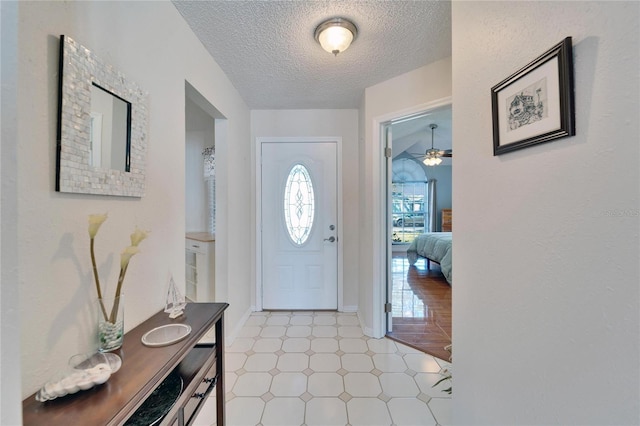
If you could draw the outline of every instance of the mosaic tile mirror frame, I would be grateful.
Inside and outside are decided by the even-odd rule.
[[[101,60],[91,51],[67,36],[61,35],[60,41],[59,100],[58,107],[56,191],[68,193],[76,193],[121,196],[142,197],[145,193],[145,169],[148,138],[148,96],[133,82],[129,80],[121,73]],[[95,115],[92,111],[92,94],[97,88],[110,94],[122,104],[126,110],[125,136],[118,138],[118,144],[124,144],[121,151],[126,153],[126,160],[122,160],[123,165],[120,169],[108,167],[96,162],[92,147],[96,132]]]

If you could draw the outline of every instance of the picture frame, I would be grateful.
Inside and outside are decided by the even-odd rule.
[[[528,64],[491,88],[493,129],[493,156],[499,155],[538,144],[569,136],[575,136],[574,87],[572,41],[571,37],[567,37],[560,42]]]

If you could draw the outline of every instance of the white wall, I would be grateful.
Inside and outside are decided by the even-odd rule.
[[[359,304],[359,315],[366,334],[379,336],[384,301],[376,299],[376,294],[382,290],[386,278],[382,273],[384,265],[384,250],[385,242],[382,237],[385,226],[383,219],[384,193],[383,177],[381,173],[383,169],[382,146],[375,134],[374,122],[381,117],[389,119],[399,117],[421,105],[427,105],[451,96],[451,58],[447,58],[391,79],[366,89],[362,102],[359,118],[360,139],[358,155],[360,159],[359,180],[359,210],[364,213],[359,223],[360,236],[358,249],[360,270]],[[379,311],[374,305],[379,306]]]
[[[206,182],[204,178],[204,159],[202,155],[203,150],[214,145],[215,119],[205,112],[192,101],[186,98],[186,136],[185,159],[185,207],[186,223],[185,228],[186,232],[208,232],[209,228],[208,203],[209,196]]]
[[[261,137],[321,137],[334,136],[342,138],[342,169],[343,185],[342,192],[343,214],[343,305],[346,310],[356,310],[358,301],[358,224],[361,218],[358,208],[357,202],[359,190],[358,185],[358,110],[252,110],[251,114],[252,140]],[[255,207],[255,196],[251,206]],[[255,167],[253,177],[255,183]],[[252,192],[255,194],[255,184]],[[251,208],[254,213],[256,208]]]
[[[250,307],[249,272],[243,266],[249,241],[249,212],[241,207],[249,204],[249,179],[239,167],[248,163],[250,148],[249,112],[242,99],[170,2],[17,2],[17,16],[5,15],[4,1],[2,8],[3,50],[2,92],[18,93],[18,101],[7,108],[3,97],[2,257],[3,321],[7,304],[19,310],[21,329],[20,360],[11,353],[8,361],[3,347],[2,365],[22,365],[21,397],[29,395],[66,364],[69,357],[75,353],[95,349],[95,321],[91,305],[96,296],[91,278],[86,219],[88,214],[108,212],[109,218],[98,235],[96,248],[101,279],[113,292],[117,273],[118,256],[136,225],[151,231],[149,239],[141,244],[141,252],[132,260],[125,282],[127,330],[131,328],[163,307],[168,272],[184,277],[185,189],[185,79],[198,89],[228,120],[226,144],[218,147],[220,180],[218,222],[221,229],[234,228],[233,240],[224,232],[218,232],[216,244],[225,255],[218,259],[216,279],[229,279],[229,271],[233,271],[233,286],[227,295],[231,306],[226,317],[227,324],[236,324]],[[102,196],[63,194],[54,192],[59,34],[68,35],[90,48],[149,93],[149,137],[146,196],[140,199]],[[18,54],[16,73],[5,73],[5,54]],[[5,120],[17,115],[17,126],[5,141]],[[5,38],[5,24],[13,25],[18,22],[17,37]],[[15,337],[15,316],[9,324],[2,323],[3,340],[6,330]],[[5,154],[16,151],[15,166],[7,168]],[[5,288],[19,288],[19,298],[12,292],[5,293]],[[14,392],[20,393],[20,383],[11,382]],[[14,202],[14,209],[5,208],[5,199]],[[10,246],[15,254],[4,256]],[[6,385],[3,367],[3,391]]]
[[[17,201],[18,193],[16,153],[17,149],[17,112],[15,107],[18,97],[17,83],[18,73],[17,52],[18,28],[18,12],[17,4],[12,2],[0,2],[1,26],[1,75],[2,79],[0,101],[1,118],[0,135],[1,139],[0,150],[0,218],[0,394],[0,424],[6,425],[20,424],[22,410],[20,388],[20,346],[15,343],[20,341],[20,318],[18,306],[19,292],[18,285],[18,255],[16,250],[17,234],[16,220],[17,216]]]
[[[627,425],[640,423],[639,234],[640,155],[639,146],[639,31],[640,3],[632,2],[453,2],[453,142],[455,149],[453,184],[455,218],[453,256],[456,267],[456,284],[453,288],[454,423],[462,425]],[[576,136],[494,157],[492,153],[492,128],[490,88],[566,37],[573,36],[575,73]]]

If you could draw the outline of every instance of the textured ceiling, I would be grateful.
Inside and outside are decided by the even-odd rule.
[[[451,55],[451,5],[449,1],[373,1],[311,1],[174,1],[175,6],[242,96],[250,109],[323,109],[358,108],[365,88]],[[314,30],[318,24],[331,17],[342,17],[353,21],[358,29],[358,36],[349,49],[335,57],[324,51],[314,39]]]

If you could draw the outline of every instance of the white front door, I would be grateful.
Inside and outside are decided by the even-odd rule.
[[[261,171],[262,193],[261,198],[262,228],[262,308],[267,309],[285,309],[290,310],[337,309],[337,255],[338,251],[337,236],[337,148],[335,142],[266,142],[261,144],[262,166]]]

